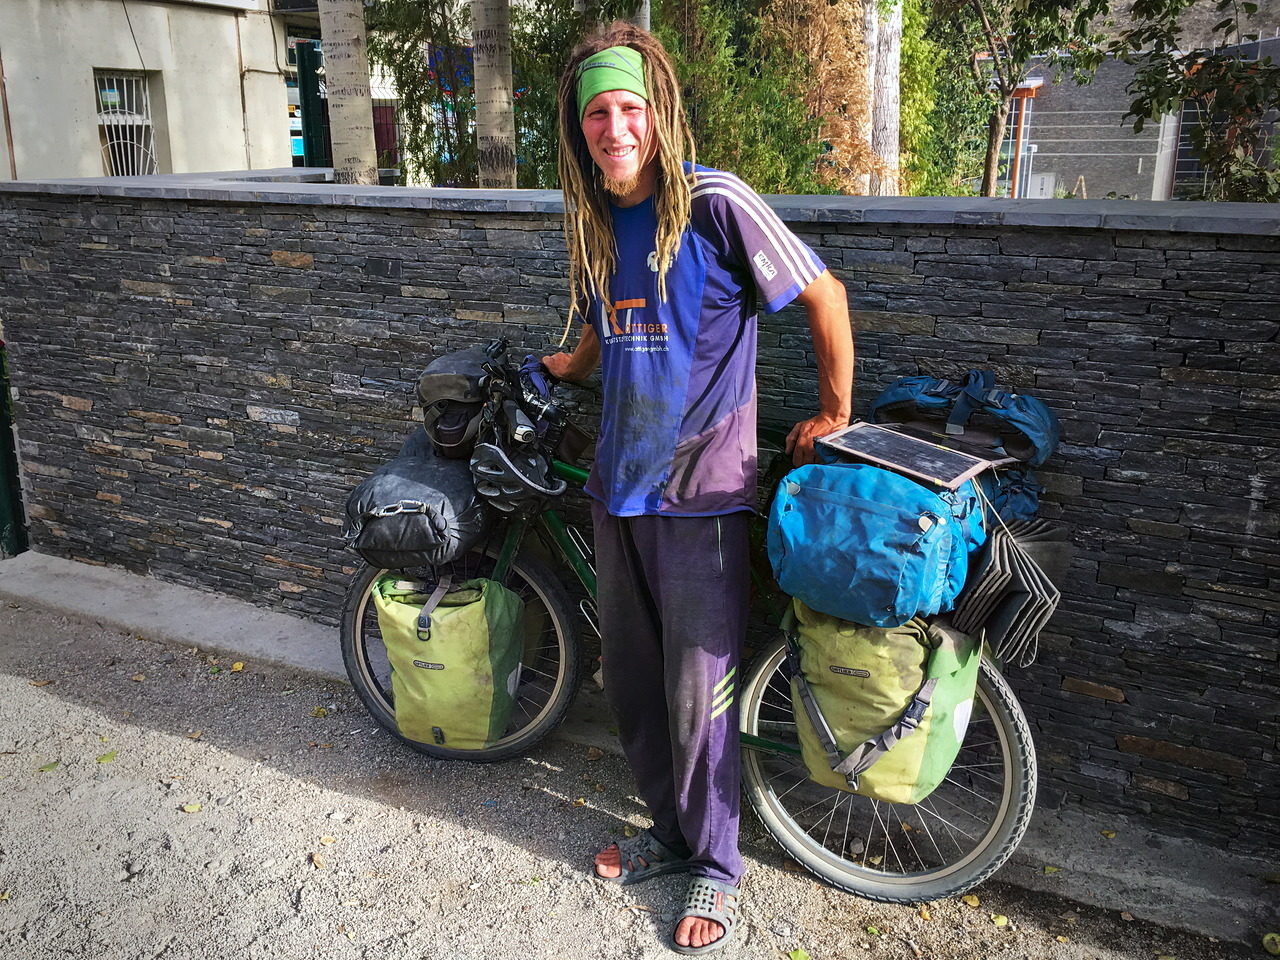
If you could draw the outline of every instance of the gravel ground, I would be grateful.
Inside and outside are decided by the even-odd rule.
[[[5,958],[354,958],[456,960],[570,960],[674,957],[663,945],[683,897],[684,881],[670,876],[627,889],[597,882],[586,871],[595,850],[645,820],[624,765],[617,757],[553,738],[526,759],[495,765],[435,761],[412,752],[374,725],[347,686],[295,671],[215,658],[19,604],[0,604],[0,949]],[[916,907],[878,905],[826,888],[789,863],[748,812],[744,814],[744,847],[750,871],[744,889],[744,924],[721,957],[782,958],[800,949],[811,958],[1007,958],[1227,960],[1261,955],[1258,949],[1178,933],[1102,910],[993,883],[977,889],[978,908],[953,899]]]

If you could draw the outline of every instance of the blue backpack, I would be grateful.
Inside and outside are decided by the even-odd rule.
[[[783,590],[815,610],[862,625],[896,628],[916,616],[927,616],[952,609],[968,575],[969,554],[987,540],[982,510],[971,480],[955,491],[933,488],[873,465],[850,463],[829,463],[801,466],[782,478],[769,517],[767,547],[777,581]]]
[[[882,391],[870,405],[868,417],[876,422],[915,420],[944,420],[946,433],[960,437],[967,427],[979,428],[999,436],[1008,455],[1036,466],[1042,465],[1056,448],[1061,437],[1061,429],[1057,418],[1043,402],[1031,396],[997,389],[994,374],[988,370],[970,370],[960,382],[928,376],[903,377]]]

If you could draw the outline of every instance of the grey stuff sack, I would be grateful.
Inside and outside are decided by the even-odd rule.
[[[456,559],[479,543],[487,531],[491,510],[476,494],[468,460],[449,459],[436,455],[420,428],[406,441],[397,458],[381,467],[355,488],[346,501],[347,524],[343,532],[349,546],[369,564],[384,569],[440,565]]]

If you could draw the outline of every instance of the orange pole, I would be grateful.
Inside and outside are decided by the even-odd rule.
[[[1010,198],[1016,198],[1018,189],[1021,155],[1024,129],[1025,107],[1025,96],[1015,96],[1014,100],[1017,106],[1017,128],[1015,142],[1015,147],[1011,161],[1011,183]]]

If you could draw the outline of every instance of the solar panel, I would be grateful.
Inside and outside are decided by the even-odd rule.
[[[843,459],[851,459],[876,465],[953,490],[995,464],[991,460],[965,453],[940,444],[903,433],[891,426],[856,421],[847,427],[821,438],[817,442]]]

